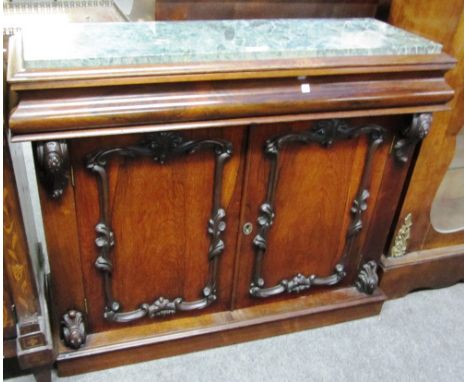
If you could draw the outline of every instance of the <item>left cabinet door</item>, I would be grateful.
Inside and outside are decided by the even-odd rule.
[[[129,323],[148,323],[150,318],[179,317],[201,313],[229,310],[231,303],[233,270],[238,229],[243,165],[245,128],[227,128],[200,130],[163,132],[139,135],[68,140],[70,183],[60,199],[54,201],[44,189],[41,196],[55,291],[58,295],[55,314],[59,317],[74,309],[80,310],[79,300],[83,299],[88,333],[98,332]],[[68,321],[62,319],[62,325],[70,325],[77,318],[68,316]],[[75,286],[67,283],[68,275],[77,282]]]

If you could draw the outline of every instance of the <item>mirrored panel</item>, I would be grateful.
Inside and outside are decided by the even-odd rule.
[[[463,161],[464,155],[464,129],[462,129],[457,136],[456,147],[454,157],[445,175],[434,200],[431,211],[431,221],[432,225],[437,232],[444,233],[453,233],[464,229],[464,207],[463,203],[464,183],[463,177],[464,165]]]

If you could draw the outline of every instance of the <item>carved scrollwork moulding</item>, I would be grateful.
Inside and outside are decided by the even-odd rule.
[[[432,124],[432,113],[423,113],[421,114],[414,114],[411,125],[405,129],[401,132],[401,136],[396,142],[393,148],[393,152],[396,159],[401,162],[406,163],[409,158],[409,154],[412,147],[425,138],[429,132]]]
[[[298,293],[319,285],[334,285],[340,282],[346,275],[346,270],[349,254],[353,246],[355,238],[362,229],[363,225],[362,217],[367,208],[367,201],[370,195],[368,188],[370,183],[370,173],[375,152],[383,141],[385,131],[383,127],[374,124],[352,127],[346,121],[339,119],[332,119],[318,122],[316,127],[310,130],[298,133],[288,133],[266,141],[264,153],[270,158],[270,168],[266,200],[261,206],[257,221],[258,225],[258,232],[252,242],[255,249],[255,263],[253,277],[250,288],[250,294],[254,297],[264,298],[284,293]],[[278,165],[279,157],[282,147],[290,143],[317,144],[325,148],[329,147],[336,141],[356,138],[362,135],[367,135],[369,144],[364,167],[358,191],[350,209],[352,219],[347,231],[344,250],[332,273],[325,277],[319,277],[313,274],[309,276],[298,274],[289,279],[285,279],[272,287],[266,287],[262,274],[262,266],[263,258],[267,251],[268,233],[272,226],[275,218],[274,202],[276,189],[279,179],[279,170]]]
[[[68,147],[66,141],[48,141],[38,143],[36,147],[37,160],[40,178],[49,195],[54,199],[59,199],[62,195],[68,183],[68,176],[69,162]]]
[[[226,228],[225,218],[226,213],[220,204],[224,164],[232,156],[232,144],[226,140],[218,139],[210,139],[187,141],[179,134],[172,132],[152,133],[144,140],[138,144],[124,147],[116,147],[98,151],[87,156],[87,168],[97,176],[99,193],[99,204],[100,216],[99,221],[95,228],[96,234],[95,244],[99,251],[95,264],[96,268],[100,270],[104,280],[105,302],[104,317],[108,320],[118,322],[129,322],[146,316],[151,318],[158,317],[163,317],[174,314],[178,311],[186,311],[205,308],[217,299],[216,290],[218,267],[218,258],[223,252],[225,247],[222,235]],[[193,301],[185,301],[181,296],[171,299],[161,296],[151,303],[143,303],[136,309],[132,311],[122,312],[120,304],[112,295],[111,277],[113,268],[111,253],[116,241],[111,226],[109,210],[109,192],[108,175],[106,169],[107,163],[112,157],[117,155],[129,158],[150,157],[157,163],[162,165],[176,157],[194,153],[203,149],[213,149],[215,156],[215,167],[212,210],[208,223],[208,234],[211,238],[208,250],[208,260],[210,272],[209,279],[201,292],[201,299]]]
[[[358,290],[369,295],[373,294],[378,285],[379,280],[377,272],[377,263],[374,261],[370,261],[364,264],[361,269],[356,280],[355,285]]]
[[[62,317],[61,326],[63,339],[65,344],[70,348],[77,349],[81,347],[86,341],[86,337],[87,335],[83,315],[82,313],[76,310],[68,310]]]

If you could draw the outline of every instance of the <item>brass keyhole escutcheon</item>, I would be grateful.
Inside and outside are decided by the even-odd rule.
[[[251,234],[253,230],[253,226],[252,223],[248,222],[246,223],[245,223],[243,227],[243,231],[244,235],[249,235]]]

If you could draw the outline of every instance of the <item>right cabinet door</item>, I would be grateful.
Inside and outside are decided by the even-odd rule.
[[[392,117],[335,119],[287,124],[262,125],[251,127],[241,221],[243,225],[238,266],[239,273],[235,306],[239,308],[263,301],[271,301],[299,293],[306,294],[337,286],[349,286],[353,284],[361,264],[372,259],[377,259],[382,251],[408,166],[408,155],[412,155],[412,146],[395,155],[394,145],[399,137],[395,135],[411,123],[409,116]]]

